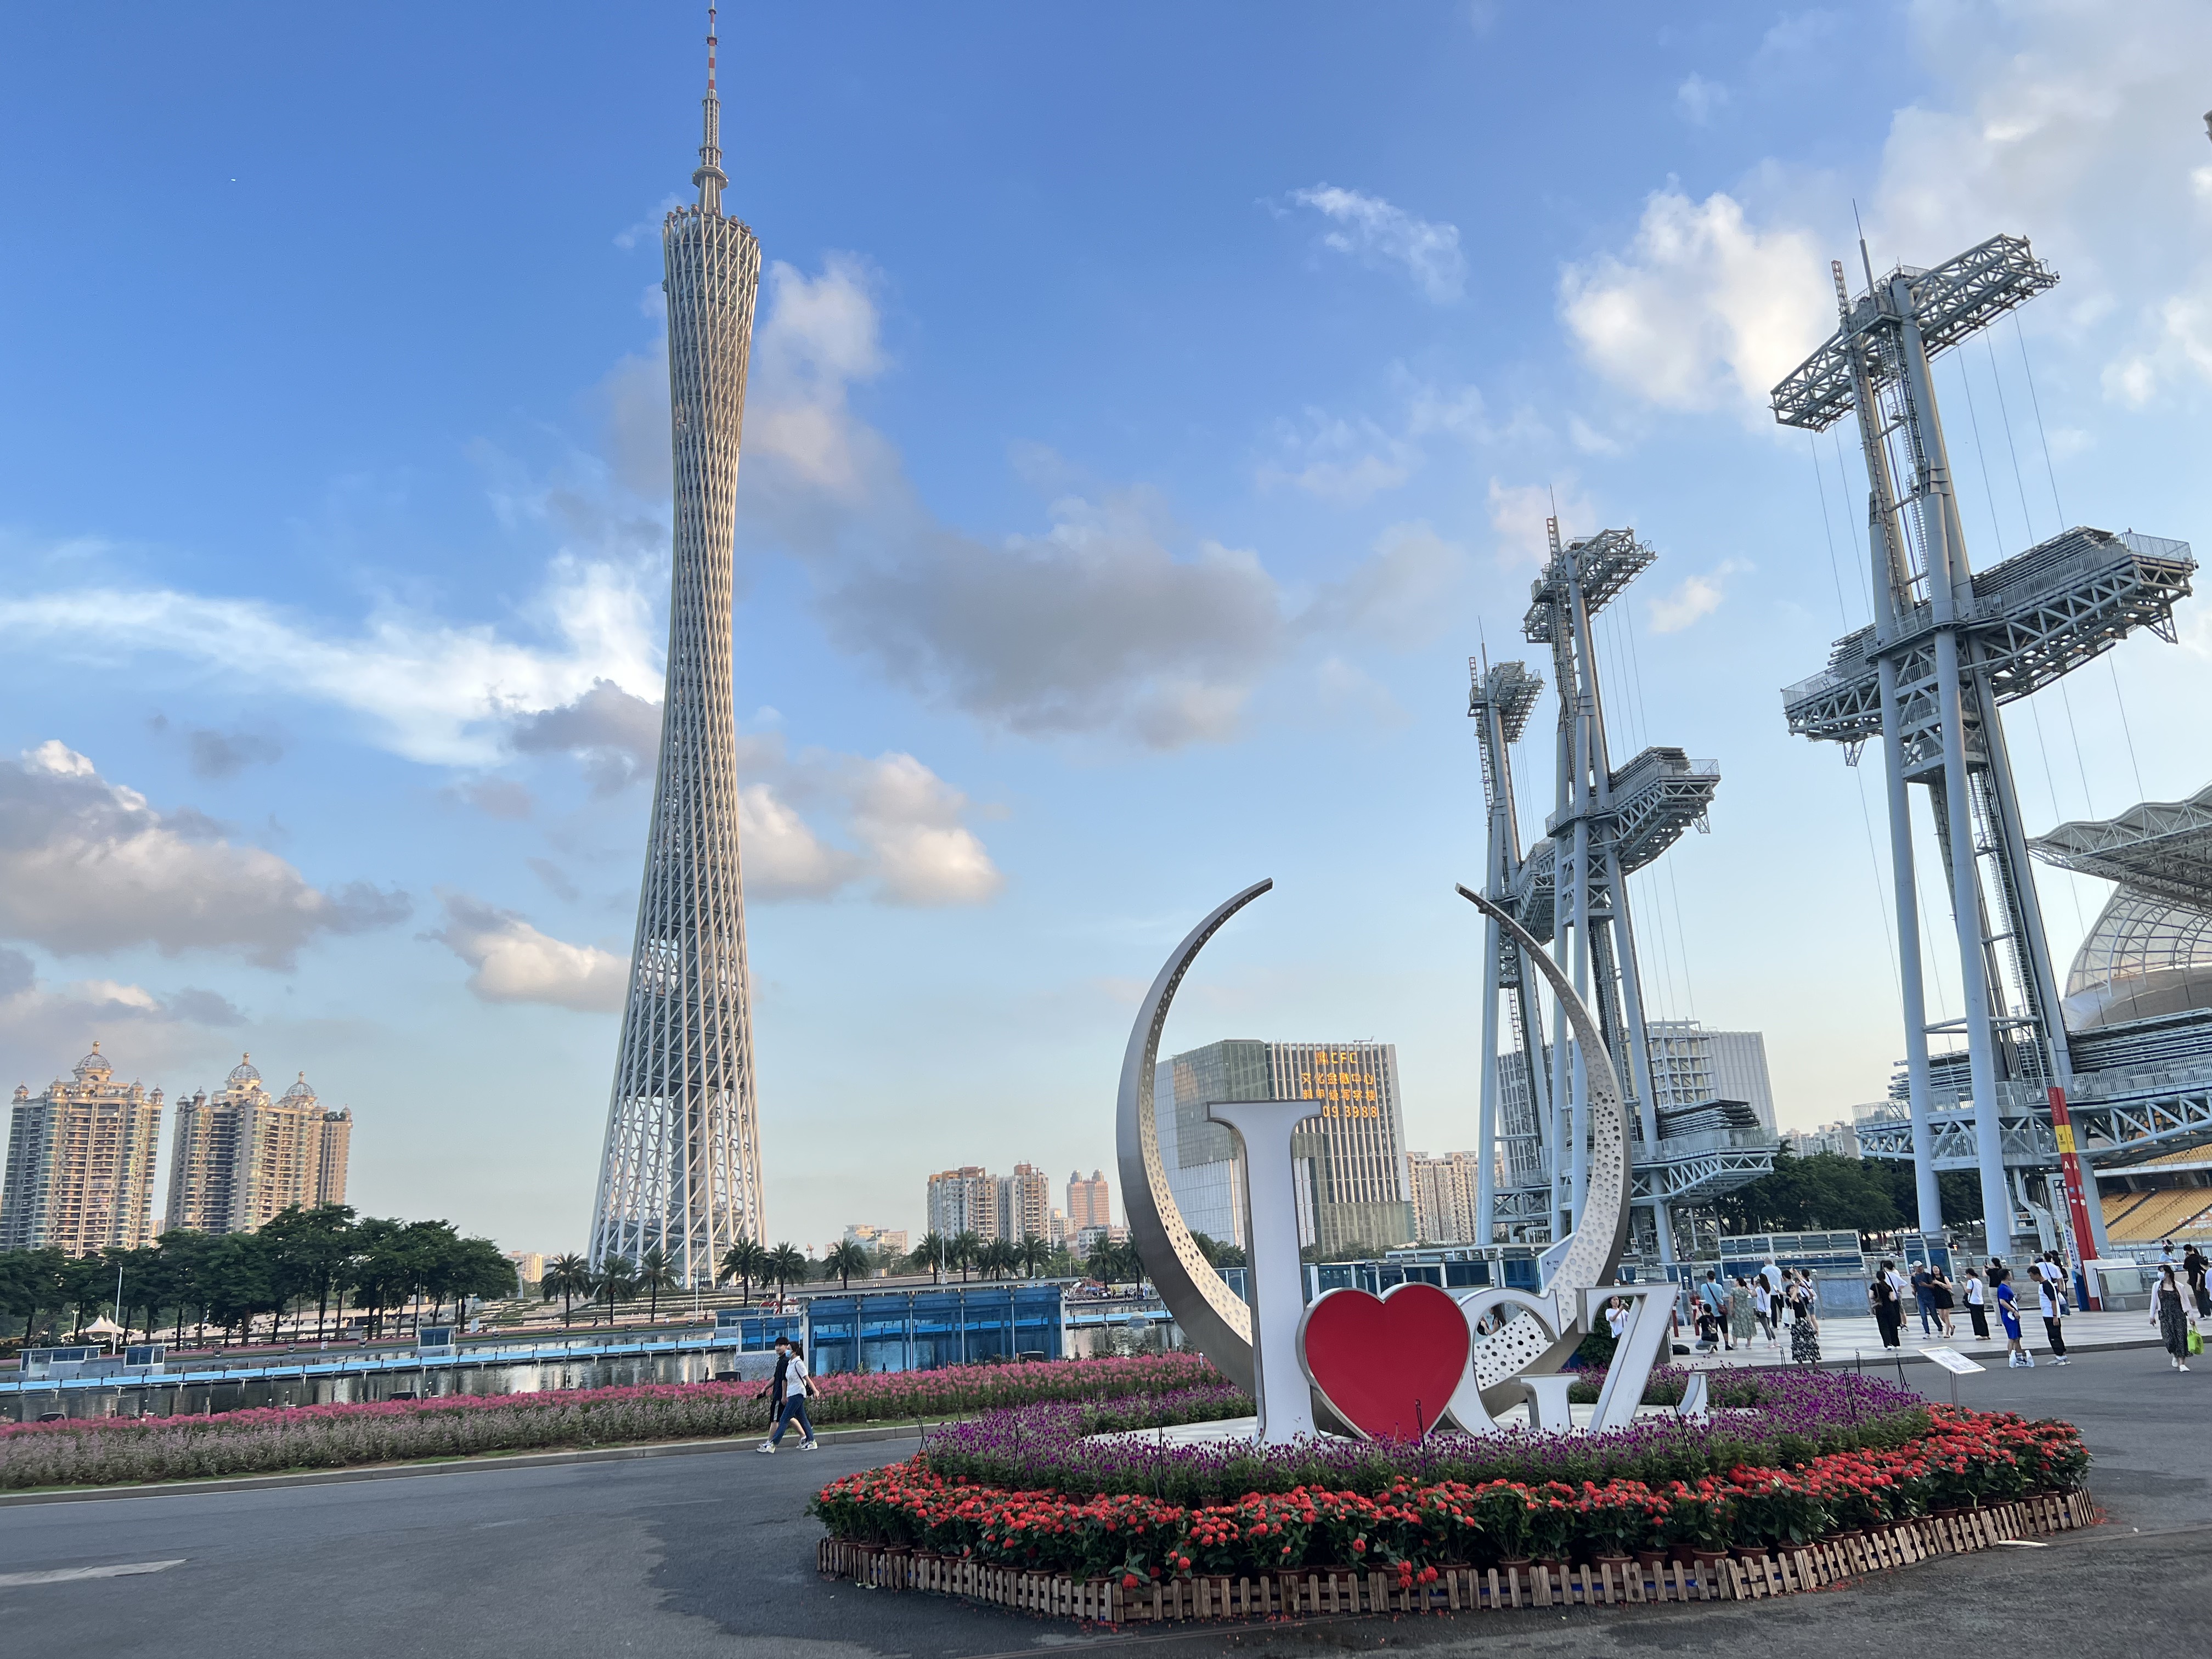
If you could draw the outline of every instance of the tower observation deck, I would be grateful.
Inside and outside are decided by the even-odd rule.
[[[659,1249],[684,1285],[711,1283],[722,1255],[738,1238],[763,1237],[762,1173],[739,851],[732,682],[734,495],[761,249],[750,228],[723,213],[714,13],[711,9],[697,200],[668,214],[663,230],[672,412],[674,526],[669,641],[660,746],[629,980],[591,1235],[591,1262]]]
[[[1471,662],[1470,718],[1476,720],[1487,814],[1486,894],[1551,948],[1595,1010],[1631,1113],[1636,1248],[1660,1260],[1674,1259],[1671,1206],[1704,1202],[1771,1169],[1775,1141],[1763,1131],[1726,1127],[1663,1136],[1626,877],[1650,864],[1691,828],[1705,830],[1720,769],[1674,747],[1648,747],[1616,769],[1612,763],[1591,623],[1657,556],[1630,530],[1609,530],[1563,545],[1553,520],[1547,563],[1533,586],[1524,637],[1551,648],[1560,707],[1556,743],[1555,804],[1540,840],[1522,851],[1510,758],[1544,688],[1542,679],[1521,661]],[[1476,1240],[1490,1243],[1501,1226],[1519,1242],[1558,1242],[1573,1230],[1583,1204],[1590,1124],[1583,1060],[1574,1042],[1545,1042],[1545,1011],[1533,966],[1493,921],[1486,927]],[[1498,1054],[1501,997],[1510,1022],[1510,1051]]]
[[[2100,1092],[2063,1015],[2000,711],[2102,653],[2139,629],[2173,640],[2172,607],[2189,594],[2196,563],[2185,543],[2078,526],[1977,573],[1969,561],[1930,371],[1931,361],[2058,282],[2021,237],[2000,234],[1932,269],[1900,266],[1851,296],[1839,262],[1832,265],[1840,319],[1835,333],[1772,392],[1778,422],[1816,432],[1855,414],[1867,477],[1874,622],[1836,643],[1822,672],[1783,690],[1784,719],[1793,733],[1844,744],[1851,763],[1869,739],[1880,738],[1884,758],[1905,1043],[1904,1118],[1862,1125],[1861,1143],[1875,1154],[1912,1158],[1921,1228],[1941,1226],[1936,1170],[1970,1164],[1978,1170],[1991,1251],[2012,1251],[2025,1215],[2039,1231],[2067,1206],[2028,1195],[2023,1176],[2054,1182],[2059,1161],[2049,1100],[2053,1091]],[[1937,858],[1951,899],[1964,1018],[1932,1025],[1925,1007],[1911,786],[1928,790]],[[2113,1143],[2113,1121],[2084,1103],[2073,1117],[2085,1152]]]

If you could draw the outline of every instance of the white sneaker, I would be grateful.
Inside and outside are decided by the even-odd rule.
[[[811,1437],[801,1442],[800,1449],[810,1451],[818,1449],[817,1443]]]
[[[2189,1372],[2191,1368],[2184,1362],[2177,1362],[2177,1367],[2179,1371],[2185,1373]]]
[[[757,1449],[757,1453],[763,1455],[774,1455],[777,1449],[772,1443],[764,1440]]]

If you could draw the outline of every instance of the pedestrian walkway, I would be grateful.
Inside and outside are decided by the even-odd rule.
[[[2118,1347],[2155,1346],[2160,1339],[2145,1311],[2070,1314],[2063,1323],[2069,1352],[2088,1352]],[[2006,1348],[1996,1318],[1990,1316],[1990,1338],[1977,1339],[1964,1312],[1955,1314],[1956,1336],[1923,1335],[1916,1313],[1907,1313],[1899,1352],[1909,1359],[1925,1348],[1945,1347],[1986,1364],[1992,1355],[2001,1362]],[[1847,1361],[1856,1353],[1875,1359],[1886,1355],[1875,1319],[1868,1316],[1826,1316],[1820,1320],[1820,1335],[1823,1364]],[[1733,1352],[1724,1349],[1712,1355],[1676,1356],[1674,1364],[1694,1367],[1762,1366],[1789,1363],[1789,1333],[1785,1325],[1778,1341],[1739,1342]],[[2039,1358],[2047,1352],[2047,1342],[2040,1319],[2033,1315],[2032,1298],[2029,1314],[2021,1322],[2029,1350]]]

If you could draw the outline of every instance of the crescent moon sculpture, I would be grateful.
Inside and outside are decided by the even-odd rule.
[[[1521,1319],[1475,1346],[1471,1368],[1485,1407],[1495,1413],[1521,1402],[1523,1395],[1515,1380],[1525,1370],[1554,1370],[1581,1341],[1580,1292],[1614,1281],[1630,1227],[1629,1125],[1616,1071],[1597,1023],[1564,973],[1546,951],[1506,911],[1462,884],[1456,892],[1498,924],[1549,981],[1581,1050],[1589,1102],[1592,1140],[1583,1211],[1543,1295],[1556,1309],[1554,1340],[1540,1351],[1526,1333],[1506,1341]]]
[[[1188,1339],[1238,1388],[1250,1394],[1255,1389],[1250,1310],[1200,1253],[1170,1189],[1158,1145],[1154,1085],[1160,1038],[1174,994],[1200,951],[1233,915],[1273,887],[1271,878],[1244,889],[1210,913],[1182,942],[1153,981],[1133,1024],[1121,1074],[1117,1115],[1118,1164],[1132,1239],[1164,1302]]]

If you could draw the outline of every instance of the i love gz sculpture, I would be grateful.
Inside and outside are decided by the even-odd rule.
[[[1243,1152],[1250,1304],[1237,1296],[1200,1253],[1171,1194],[1159,1151],[1153,1088],[1160,1038],[1174,995],[1201,948],[1234,914],[1273,886],[1263,879],[1209,913],[1168,958],[1140,1006],[1123,1060],[1117,1115],[1118,1155],[1131,1233],[1147,1271],[1188,1340],[1257,1401],[1259,1441],[1275,1444],[1325,1430],[1373,1439],[1417,1440],[1446,1423],[1474,1433],[1499,1429],[1498,1413],[1524,1405],[1539,1429],[1571,1428],[1567,1391],[1574,1377],[1560,1369],[1614,1297],[1631,1310],[1589,1428],[1626,1427],[1636,1415],[1650,1368],[1671,1328],[1672,1285],[1615,1283],[1630,1223],[1629,1125],[1615,1070],[1595,1022],[1557,964],[1512,918],[1464,886],[1457,889],[1524,951],[1554,989],[1584,1061],[1592,1133],[1585,1206],[1540,1294],[1492,1287],[1454,1295],[1428,1284],[1404,1284],[1377,1297],[1364,1291],[1334,1290],[1304,1304],[1291,1145],[1294,1125],[1314,1114],[1313,1102],[1279,1100],[1208,1103],[1206,1115],[1237,1134]],[[1693,1375],[1680,1412],[1703,1414],[1704,1377]],[[1484,1336],[1480,1322],[1496,1313],[1507,1322]]]

